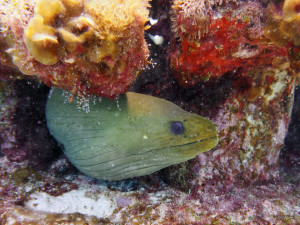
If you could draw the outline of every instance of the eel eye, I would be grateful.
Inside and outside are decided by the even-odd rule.
[[[175,121],[171,123],[171,129],[174,134],[178,135],[183,133],[184,129],[184,128],[183,124],[179,121]]]

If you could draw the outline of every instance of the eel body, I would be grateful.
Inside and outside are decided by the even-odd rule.
[[[170,165],[182,162],[193,158],[200,153],[211,149],[219,142],[215,125],[209,120],[196,114],[193,114],[183,110],[171,102],[158,98],[146,95],[130,92],[120,96],[118,100],[102,99],[91,105],[89,113],[79,110],[75,100],[71,103],[67,102],[63,90],[54,89],[47,102],[46,111],[47,124],[51,133],[64,147],[64,152],[71,162],[81,171],[90,176],[106,180],[117,180],[146,175],[150,174]]]

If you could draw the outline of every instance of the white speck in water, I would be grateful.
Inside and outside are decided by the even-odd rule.
[[[116,100],[117,106],[117,107],[119,110],[120,112],[121,110],[119,103],[119,100],[118,99]]]
[[[158,21],[158,19],[154,19],[150,17],[149,20],[150,24],[153,25],[157,23]]]
[[[94,106],[96,103],[96,99],[98,99],[94,96],[92,96],[91,102],[92,102]]]
[[[148,35],[153,42],[157,45],[162,45],[162,44],[164,40],[163,36],[158,35],[154,35],[148,34]]]
[[[51,98],[54,88],[51,88],[49,94],[48,93],[48,98]]]
[[[90,104],[91,96],[86,93],[87,92],[83,92],[83,94],[79,99],[77,96],[77,108],[78,110],[82,110],[86,112],[86,113],[90,112]]]
[[[143,139],[148,139],[148,137],[149,136],[145,135],[144,134]]]

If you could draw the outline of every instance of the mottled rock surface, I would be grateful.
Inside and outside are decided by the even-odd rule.
[[[220,139],[219,145],[211,151],[199,155],[191,161],[170,167],[149,176],[114,182],[93,179],[77,171],[63,155],[55,150],[56,144],[48,133],[44,119],[44,108],[48,89],[31,81],[13,81],[1,84],[0,105],[0,135],[1,150],[0,161],[0,205],[1,223],[7,224],[169,224],[300,224],[299,175],[299,121],[300,91],[296,89],[294,108],[291,118],[295,79],[297,71],[297,58],[290,54],[298,49],[293,46],[278,47],[272,44],[270,52],[269,46],[261,46],[269,42],[261,42],[259,48],[267,50],[261,55],[245,54],[258,60],[267,55],[272,57],[250,65],[233,60],[225,73],[221,72],[215,77],[211,75],[209,81],[201,79],[191,80],[188,88],[183,86],[174,67],[170,66],[170,54],[180,55],[180,41],[173,36],[169,0],[153,1],[150,16],[158,21],[147,31],[146,38],[150,46],[152,65],[141,76],[132,87],[132,91],[153,95],[172,101],[184,109],[210,118],[217,125]],[[261,38],[262,27],[254,25],[243,27],[248,31],[258,31],[255,37]],[[164,41],[156,46],[148,34],[162,36]],[[10,80],[7,70],[0,70],[1,80]],[[234,1],[228,1],[231,7],[249,7],[244,3],[240,6]],[[255,22],[256,15],[265,19],[264,14],[250,13],[251,20]],[[269,1],[261,1],[259,7],[265,8]],[[249,1],[251,7],[257,6],[258,1]],[[220,56],[222,60],[230,60],[230,55]],[[274,1],[278,8],[283,1]],[[278,50],[282,55],[271,55]],[[171,52],[169,42],[173,42]],[[233,70],[232,64],[239,66]],[[224,10],[222,4],[218,10]],[[239,15],[243,19],[247,22],[247,18]],[[267,21],[261,20],[263,25]],[[217,66],[211,69],[218,70]],[[289,131],[284,139],[289,126]]]
[[[20,162],[27,161],[29,166],[46,167],[57,155],[59,149],[55,140],[51,137],[45,122],[45,105],[49,90],[46,86],[37,84],[37,82],[28,80],[13,80],[6,82],[1,81],[0,100],[0,105],[1,109],[0,114],[1,127],[0,128],[1,152],[11,161],[15,161]]]

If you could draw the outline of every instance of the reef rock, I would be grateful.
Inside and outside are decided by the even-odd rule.
[[[18,157],[18,151],[24,152],[18,143],[9,140],[3,135],[1,140],[3,153],[0,157],[0,210],[2,223],[43,224],[63,223],[68,224],[209,224],[299,224],[299,177],[295,168],[298,162],[299,138],[295,138],[297,133],[296,123],[292,122],[294,131],[288,135],[289,141],[285,141],[286,146],[280,154],[291,116],[295,83],[299,68],[297,33],[291,33],[285,43],[281,44],[266,34],[266,30],[283,22],[288,28],[292,23],[295,27],[298,22],[287,21],[287,18],[296,18],[295,9],[286,8],[288,3],[298,3],[296,1],[261,1],[210,0],[202,1],[190,0],[184,1],[174,0],[172,7],[169,0],[152,1],[151,16],[152,26],[147,32],[146,39],[151,44],[150,48],[152,65],[140,76],[132,87],[131,91],[152,95],[171,101],[185,110],[207,117],[217,125],[220,142],[214,149],[199,155],[194,159],[187,162],[174,165],[151,175],[130,179],[110,182],[89,177],[77,171],[63,155],[49,155],[47,168],[42,169],[32,168],[26,159]],[[8,115],[22,116],[15,110],[25,99],[13,93],[25,93],[26,89],[18,89],[19,85],[9,87],[9,91],[1,95],[2,103],[1,122],[5,121],[6,125],[1,129],[1,134],[10,134],[20,128],[30,127],[27,122],[17,123]],[[47,21],[52,15],[43,15],[44,25],[49,28],[47,36],[54,46],[44,53],[51,57],[55,46],[55,39]],[[64,29],[54,27],[64,40],[69,40],[71,23]],[[29,18],[35,18],[35,11],[31,8],[25,24],[20,30],[29,29]],[[71,3],[76,4],[80,1],[62,1],[51,2],[62,3],[66,11]],[[279,11],[280,17],[276,17],[273,10],[269,11],[267,4],[275,4],[275,9]],[[33,133],[29,143],[39,140],[39,133]],[[78,43],[89,36],[76,33]],[[163,41],[156,43],[150,38],[156,35]],[[63,46],[71,51],[74,45],[71,43]],[[17,148],[4,149],[8,142]],[[11,77],[4,73],[1,78],[6,81]],[[6,62],[5,54],[0,54],[1,62]],[[51,64],[55,62],[55,57],[43,63]],[[46,98],[36,103],[44,107]],[[51,68],[60,63],[61,57],[54,65],[43,65]],[[52,143],[48,137],[40,143]],[[292,17],[286,16],[286,12],[294,12]],[[25,110],[23,114],[30,115],[31,110]],[[40,108],[34,114],[39,114],[44,109]],[[281,170],[278,162],[281,154]],[[299,114],[294,114],[293,118],[299,118]],[[33,47],[39,48],[38,42]],[[40,95],[32,90],[33,95]],[[15,155],[19,160],[12,160]],[[111,44],[104,47],[110,49]],[[279,20],[273,21],[274,16]],[[49,151],[46,147],[41,150]],[[279,40],[284,36],[278,36]]]
[[[5,82],[0,80],[0,137],[1,153],[5,155],[9,161],[26,162],[30,167],[46,168],[57,155],[59,149],[55,141],[51,137],[45,122],[45,106],[49,88],[43,85],[40,86],[35,82],[24,80],[12,80]]]
[[[222,189],[226,189],[230,190],[236,182],[241,182],[244,184],[249,184],[254,182],[270,180],[278,180],[279,171],[278,163],[279,153],[283,145],[285,135],[288,127],[293,100],[293,95],[294,77],[291,72],[287,61],[281,61],[282,64],[268,68],[264,70],[254,68],[244,77],[234,78],[234,75],[227,75],[221,81],[217,82],[218,86],[211,84],[200,89],[206,94],[197,91],[198,96],[194,96],[189,101],[193,103],[191,110],[196,110],[199,114],[208,116],[218,127],[218,133],[220,140],[219,144],[215,150],[200,155],[186,165],[182,164],[177,168],[170,168],[169,173],[178,176],[175,180],[173,176],[167,178],[180,183],[185,187],[188,187],[196,191],[205,187],[205,185],[214,185]],[[219,88],[219,90],[215,90],[213,97],[208,94],[211,88]],[[209,108],[203,107],[207,97],[211,104]],[[189,184],[186,183],[188,177],[190,181]],[[227,97],[223,97],[224,93]]]
[[[171,70],[164,71],[168,77],[174,76],[179,86],[169,78],[161,78],[153,85],[155,90],[150,90],[153,94],[170,100],[182,106],[185,110],[194,112],[209,118],[217,125],[220,142],[216,149],[200,155],[195,159],[187,163],[167,169],[166,178],[171,184],[176,183],[185,190],[194,190],[195,194],[207,185],[230,190],[236,182],[251,184],[255,182],[271,180],[278,180],[278,163],[279,153],[282,147],[289,122],[291,109],[293,104],[294,86],[297,70],[291,54],[298,46],[291,45],[283,47],[276,45],[264,36],[264,27],[267,23],[266,7],[259,1],[242,2],[226,1],[219,5],[217,0],[211,5],[207,2],[203,5],[197,1],[190,0],[185,2],[175,0],[172,7],[173,21],[172,28],[175,32],[168,54]]]
[[[148,49],[144,37],[145,24],[148,19],[147,1],[141,0],[119,1],[73,0],[33,0],[12,0],[0,2],[0,22],[2,32],[0,36],[1,63],[12,66],[17,67],[22,73],[36,77],[48,85],[60,87],[85,96],[94,95],[109,97],[113,97],[126,91],[142,69],[147,65]]]

